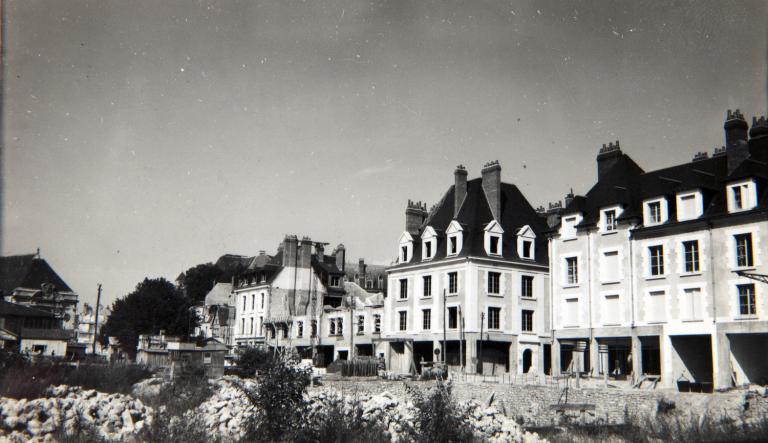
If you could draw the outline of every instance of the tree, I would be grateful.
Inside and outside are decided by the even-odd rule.
[[[203,302],[207,294],[213,287],[216,281],[221,281],[223,271],[218,267],[211,263],[205,263],[193,267],[184,272],[182,277],[181,284],[186,295],[193,304],[199,304]]]
[[[152,279],[146,278],[138,284],[133,292],[115,301],[112,306],[112,312],[100,330],[100,340],[102,344],[106,344],[109,336],[115,336],[119,341],[121,347],[131,358],[135,358],[139,334],[154,334],[164,329],[168,335],[187,336],[192,329],[197,326],[197,317],[190,311],[191,303],[175,286],[164,278]]]

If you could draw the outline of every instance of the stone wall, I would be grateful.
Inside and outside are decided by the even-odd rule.
[[[660,402],[675,405],[667,414],[699,417],[706,414],[717,419],[726,415],[734,419],[748,421],[753,418],[768,414],[768,398],[764,388],[761,392],[747,390],[710,394],[684,393],[662,390],[646,390],[569,388],[567,403],[594,405],[594,409],[583,413],[578,410],[566,411],[567,416],[590,422],[600,421],[615,424],[624,423],[627,417],[642,419],[656,416]],[[454,385],[453,391],[458,400],[473,400],[485,402],[494,394],[494,404],[509,416],[531,427],[549,426],[558,423],[563,415],[551,406],[565,401],[563,389],[546,386],[462,382]],[[353,381],[347,380],[326,382],[323,387],[315,387],[314,390],[334,389],[348,395],[370,395],[386,391],[397,397],[407,396],[406,385],[421,389],[431,386],[432,382],[417,382],[361,380]]]

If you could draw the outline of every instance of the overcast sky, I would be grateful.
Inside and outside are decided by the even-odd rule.
[[[58,1],[6,0],[6,48],[3,254],[33,253],[37,249],[85,301],[95,299],[96,285],[103,282],[106,301],[129,293],[144,276],[173,278],[188,267],[229,253],[255,254],[262,248],[273,254],[285,233],[347,246],[348,259],[387,264],[396,253],[396,241],[404,226],[404,208],[408,198],[435,203],[453,182],[453,167],[462,162],[473,179],[487,160],[500,160],[503,180],[517,184],[535,207],[562,198],[571,186],[578,193],[586,192],[596,178],[595,156],[601,144],[620,139],[622,148],[647,171],[689,160],[696,153],[723,145],[722,123],[727,109],[739,107],[748,116],[766,113],[766,30],[768,3],[761,1],[660,2],[656,1],[597,2],[295,1]]]

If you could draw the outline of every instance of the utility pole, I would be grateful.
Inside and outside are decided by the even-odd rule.
[[[349,329],[350,335],[350,341],[349,360],[351,361],[354,357],[355,350],[354,345],[355,326],[354,319],[354,315],[355,299],[354,294],[350,294],[350,325]]]
[[[464,371],[464,343],[463,345],[464,337],[464,331],[463,333],[464,325],[464,321],[462,312],[461,305],[458,306],[459,328],[460,328],[459,333],[459,343],[460,347],[459,362],[462,368],[462,374]]]
[[[444,287],[443,296],[443,338],[442,349],[443,363],[447,366],[446,348],[447,344],[447,334],[446,313],[447,309],[446,300],[446,291]]]
[[[101,295],[102,289],[102,285],[98,283],[97,302],[95,314],[94,334],[92,346],[92,352],[95,356],[96,352],[96,343],[98,332],[99,312]]]
[[[482,370],[483,366],[482,361],[482,354],[483,332],[483,328],[484,324],[485,312],[481,312],[481,326],[479,346],[478,357],[478,367],[479,365],[481,376],[482,374]]]

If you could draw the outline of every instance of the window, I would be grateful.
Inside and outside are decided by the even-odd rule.
[[[619,301],[619,294],[612,294],[608,295],[605,295],[605,311],[603,314],[603,325],[615,325],[620,324],[621,320],[620,321],[621,315]]]
[[[743,186],[733,186],[732,189],[733,203],[734,209],[741,209],[744,207],[743,194],[744,194],[743,190]]]
[[[522,275],[521,278],[521,297],[533,297],[533,276]]]
[[[400,291],[399,295],[400,299],[406,299],[408,296],[408,280],[406,279],[400,279]]]
[[[567,279],[566,280],[567,284],[573,285],[578,284],[578,261],[577,257],[567,257],[566,260]]]
[[[285,326],[281,327],[282,333],[283,338],[286,339],[288,338],[289,332],[288,327],[287,325],[283,325]]]
[[[249,323],[249,334],[252,335],[254,334],[254,318],[250,318]]]
[[[255,294],[252,294],[251,297],[251,311],[254,311],[255,309]]]
[[[247,297],[244,295],[242,298],[242,310],[245,311],[246,309]]]
[[[653,291],[649,292],[649,311],[650,317],[647,321],[654,322],[662,322],[666,321],[665,296],[665,291]]]
[[[428,260],[433,258],[435,254],[436,248],[436,243],[437,235],[435,231],[431,226],[425,227],[421,236],[422,244],[422,260]]]
[[[683,292],[682,320],[698,320],[702,318],[701,307],[702,309],[701,288],[686,288]]]
[[[402,331],[406,331],[407,327],[407,312],[405,311],[400,311],[399,314],[399,330]]]
[[[561,228],[560,234],[563,239],[570,239],[576,237],[576,233],[577,217],[572,215],[571,217],[567,217],[563,218]]]
[[[522,243],[522,248],[521,257],[523,258],[527,258],[532,259],[532,248],[533,242],[529,240],[523,240]]]
[[[488,272],[487,276],[488,294],[500,294],[500,272]]]
[[[317,335],[317,322],[316,320],[312,320],[311,325],[311,335],[312,337],[316,337]]]
[[[241,319],[241,326],[240,331],[241,329],[241,334],[245,335],[245,318]]]
[[[448,328],[450,329],[454,329],[458,328],[458,307],[456,306],[450,306],[452,307],[448,307]]]
[[[684,272],[688,273],[699,272],[700,268],[699,263],[699,250],[698,241],[694,240],[695,241],[687,241],[683,242],[684,256]]]
[[[430,297],[432,294],[431,287],[432,277],[428,275],[429,276],[423,276],[423,296],[426,297]]]
[[[431,328],[431,309],[423,309],[422,312],[422,317],[423,321],[422,328],[424,330],[430,330]]]
[[[617,225],[616,210],[608,210],[604,212],[605,217],[605,221],[604,230],[607,231],[614,231],[617,229]]]
[[[677,195],[677,217],[678,221],[683,221],[699,218],[701,214],[700,192],[698,192],[691,194]]]
[[[299,321],[298,323],[297,321],[297,337],[301,338],[304,334],[304,323],[303,321]]]
[[[521,325],[522,331],[528,332],[532,332],[534,330],[533,325],[533,319],[534,311],[530,310],[522,310],[521,321]]]
[[[259,335],[263,335],[263,316],[260,316],[259,319]]]
[[[425,249],[425,258],[427,259],[432,258],[432,242],[430,241],[428,241],[424,243]]]
[[[648,218],[651,224],[657,224],[662,222],[661,211],[661,202],[652,202],[648,203],[647,207],[648,211]]]
[[[401,246],[401,262],[407,262],[408,260],[408,247],[404,245],[405,246]]]
[[[752,240],[752,233],[742,234],[734,235],[736,246],[736,263],[737,267],[751,267],[755,264],[753,263]]]
[[[578,326],[579,321],[578,308],[578,298],[569,298],[565,300],[565,305],[563,315],[563,326]]]
[[[373,287],[373,281],[371,280],[366,280],[366,281],[365,285],[366,289],[372,289]]]
[[[449,285],[448,292],[451,294],[456,294],[458,291],[458,273],[456,272],[450,272],[449,274],[448,272],[449,281]]]
[[[336,323],[335,319],[330,319],[329,322],[329,335],[332,336],[336,335]]]
[[[363,334],[365,329],[365,320],[364,316],[360,315],[357,318],[357,334]]]
[[[739,304],[740,314],[743,316],[756,315],[755,284],[743,284],[737,286],[739,297]]]
[[[330,279],[330,285],[334,287],[338,287],[340,282],[340,277],[338,276],[331,276]]]
[[[659,276],[664,274],[664,267],[663,246],[659,245],[648,247],[649,252],[650,262],[650,276]]]
[[[757,204],[755,196],[756,196],[755,184],[753,180],[749,180],[744,182],[731,185],[729,185],[727,195],[729,212],[743,211],[753,209]]]
[[[449,238],[449,254],[457,254],[458,252],[458,248],[457,243],[458,245],[458,240],[456,236],[453,236]]]
[[[500,329],[500,316],[501,308],[497,307],[488,307],[488,329]]]
[[[489,239],[489,253],[492,254],[500,254],[500,250],[499,245],[500,238],[497,236],[490,236]]]
[[[275,326],[273,325],[269,327],[270,337],[270,338],[275,339],[276,337],[276,333]]]
[[[343,318],[338,318],[337,321],[337,335],[341,336],[342,334],[343,336]]]
[[[374,317],[374,333],[380,333],[381,331],[381,317],[379,314],[375,314]]]
[[[616,282],[620,280],[620,268],[619,251],[604,251],[602,257],[602,262],[600,268],[601,281],[604,283]]]

